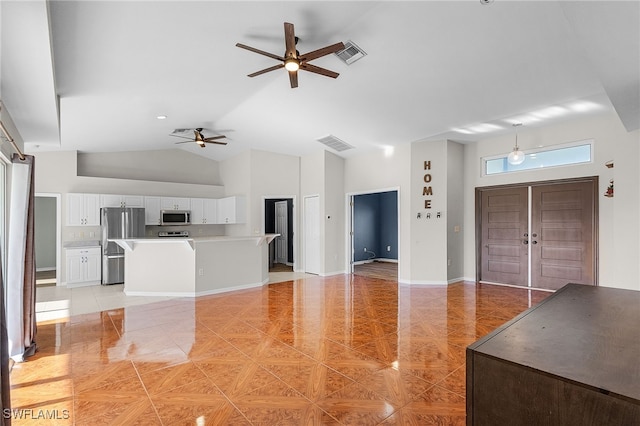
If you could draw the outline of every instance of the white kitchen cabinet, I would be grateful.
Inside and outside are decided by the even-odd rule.
[[[101,194],[100,199],[100,203],[101,207],[145,207],[144,200],[144,196],[132,195]]]
[[[161,207],[161,197],[144,197],[145,217],[145,225],[160,225],[161,221],[160,213]]]
[[[219,199],[217,201],[217,223],[222,224],[230,224],[245,223],[246,219],[246,204],[244,196],[232,196]]]
[[[100,226],[100,198],[99,194],[69,193],[66,198],[67,199],[66,224],[68,226]]]
[[[193,198],[190,200],[191,216],[191,224],[215,224],[217,216],[217,199],[197,198]]]
[[[71,284],[82,285],[93,285],[101,283],[101,248],[98,246],[94,247],[72,248],[66,249],[66,277],[67,285]]]
[[[172,197],[161,197],[161,210],[190,210],[190,198]]]

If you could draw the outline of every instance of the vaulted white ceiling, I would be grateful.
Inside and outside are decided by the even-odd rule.
[[[511,122],[523,122],[525,126],[539,126],[585,114],[597,114],[614,108],[628,131],[640,128],[640,1],[495,1],[487,6],[478,0],[460,1],[305,2],[237,1],[3,1],[0,10],[2,20],[0,94],[29,150],[74,150],[90,152],[157,150],[180,148],[221,161],[250,148],[299,155],[326,148],[315,139],[331,134],[356,147],[340,155],[347,156],[375,148],[423,140],[447,138],[467,143],[501,132],[512,132]],[[284,52],[283,22],[294,23],[301,54],[340,41],[352,40],[368,55],[349,66],[331,54],[312,63],[341,73],[336,80],[306,72],[299,73],[299,88],[291,89],[284,69],[251,78],[246,75],[278,63],[272,59],[235,47],[238,42],[280,55]],[[228,146],[174,145],[179,140],[168,135],[176,128],[202,127],[227,136]]]

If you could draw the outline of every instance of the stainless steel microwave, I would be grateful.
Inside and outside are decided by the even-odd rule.
[[[161,210],[160,215],[160,225],[189,225],[191,222],[191,211],[185,210]]]

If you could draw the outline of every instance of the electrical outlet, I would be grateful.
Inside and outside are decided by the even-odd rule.
[[[450,266],[451,266],[452,262],[451,259],[448,259],[447,261],[447,265]]]
[[[390,252],[391,251],[391,247],[389,244],[387,247],[387,251]]]
[[[199,268],[198,273],[199,276],[203,276],[204,275],[204,271],[203,268]]]
[[[364,248],[364,252],[367,252],[367,248],[365,246]]]

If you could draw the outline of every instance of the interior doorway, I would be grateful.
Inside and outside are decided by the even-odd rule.
[[[478,282],[502,284],[549,290],[556,290],[569,283],[597,285],[597,247],[598,177],[494,187],[476,189]]]
[[[399,191],[395,189],[369,192],[348,194],[349,215],[349,246],[347,250],[349,254],[349,273],[374,278],[397,280],[398,274],[399,246]]]
[[[60,281],[61,255],[60,251],[61,243],[61,195],[48,193],[36,193],[34,209],[35,218],[34,222],[35,226],[34,239],[35,237],[36,283],[37,286],[51,286],[60,285]]]
[[[270,197],[264,199],[264,229],[265,233],[275,233],[280,235],[273,240],[269,245],[269,272],[293,272],[295,268],[294,219],[294,197]]]

